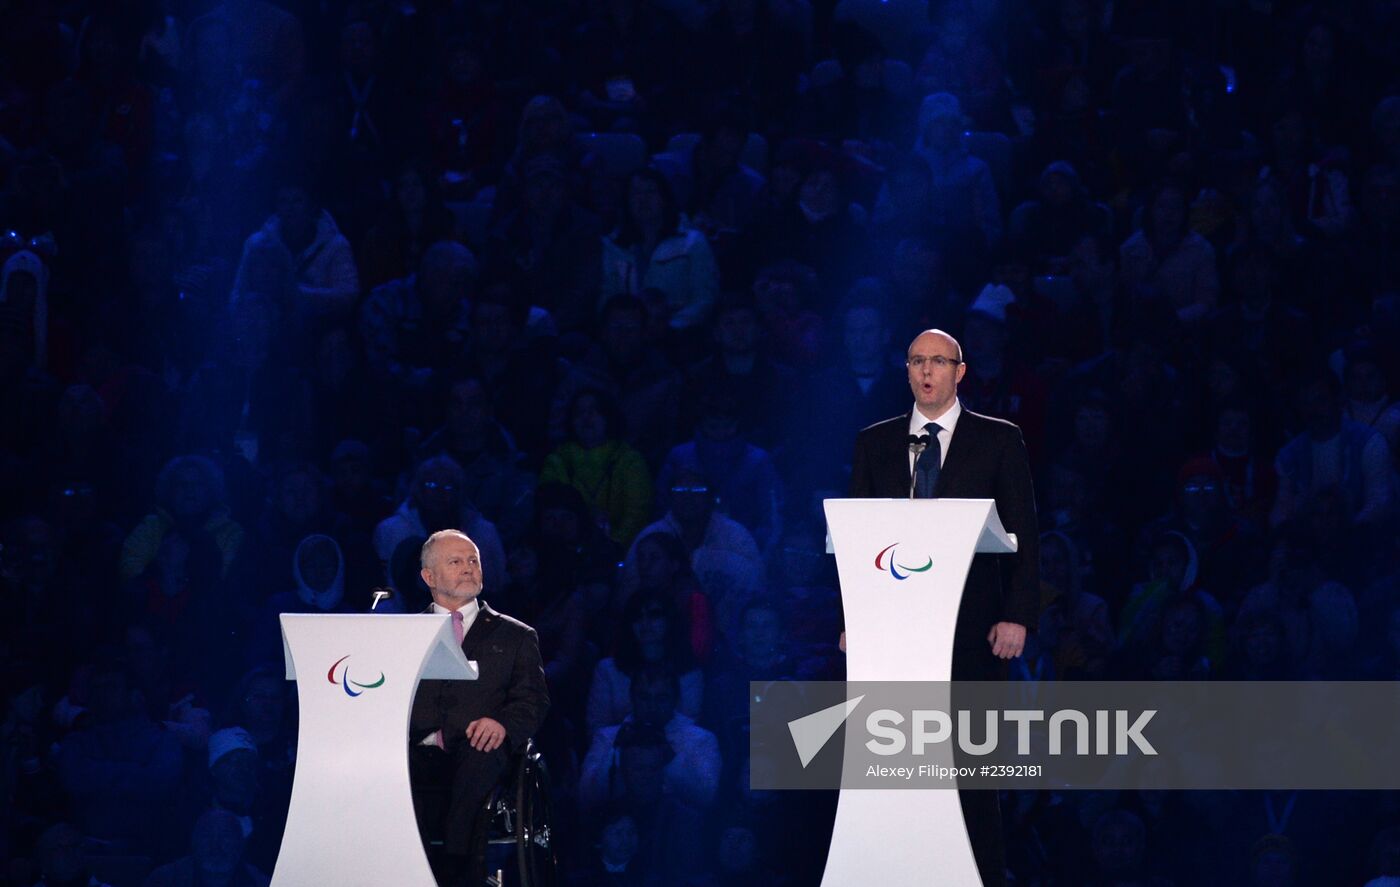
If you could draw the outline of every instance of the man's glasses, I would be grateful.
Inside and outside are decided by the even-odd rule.
[[[450,493],[456,491],[456,485],[451,483],[431,481],[424,481],[421,485],[423,489],[433,491],[439,491]]]
[[[710,489],[706,486],[674,486],[669,489],[672,494],[707,494]]]
[[[925,365],[929,365],[936,369],[943,369],[961,364],[961,360],[940,355],[931,356],[915,355],[908,358],[906,362],[909,367],[916,370],[921,370]]]

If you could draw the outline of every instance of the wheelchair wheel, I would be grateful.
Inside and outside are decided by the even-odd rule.
[[[547,769],[538,750],[530,746],[522,758],[515,785],[516,795],[515,840],[520,883],[521,887],[554,887],[556,880],[556,855],[553,841]]]

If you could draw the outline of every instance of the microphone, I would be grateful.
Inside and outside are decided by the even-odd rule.
[[[394,592],[392,588],[380,586],[372,589],[373,601],[369,610],[374,611],[382,601],[394,598]]]
[[[929,445],[931,437],[927,434],[915,435],[910,434],[908,438],[909,451],[913,458],[913,464],[910,474],[910,497],[914,497],[916,479],[915,475],[918,461]]]

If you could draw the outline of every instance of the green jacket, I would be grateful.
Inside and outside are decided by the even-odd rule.
[[[125,539],[122,548],[120,562],[121,575],[124,580],[131,580],[140,576],[154,559],[165,536],[174,525],[173,518],[163,509],[158,507],[140,522]],[[220,508],[211,513],[202,528],[213,537],[221,552],[223,561],[221,574],[225,579],[244,539],[244,529],[229,516],[227,509]]]
[[[624,443],[610,441],[591,449],[585,449],[572,441],[559,447],[546,458],[540,473],[540,483],[555,482],[570,485],[579,491],[587,503],[606,520],[608,535],[625,548],[648,522],[652,504],[651,479],[645,461],[637,451]]]

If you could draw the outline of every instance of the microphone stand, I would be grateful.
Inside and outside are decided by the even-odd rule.
[[[929,445],[929,435],[909,435],[908,440],[909,451],[913,456],[913,463],[910,470],[909,491],[909,497],[914,498],[916,474],[918,460]]]

